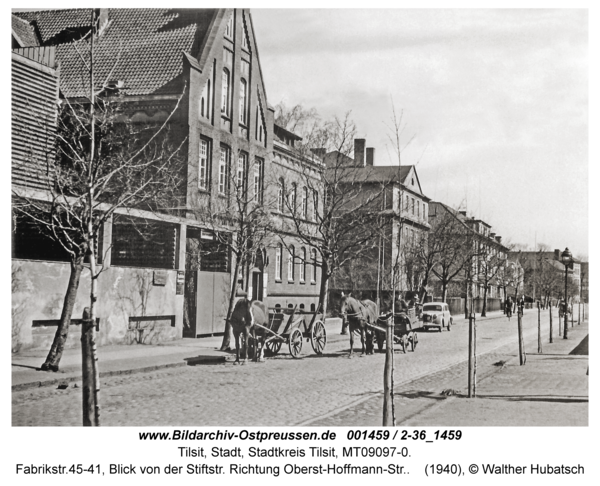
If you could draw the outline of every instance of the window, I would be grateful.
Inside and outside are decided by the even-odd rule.
[[[317,190],[313,190],[314,209],[313,214],[313,220],[317,222],[318,217],[319,201],[319,195]]]
[[[250,68],[250,64],[248,60],[242,59],[241,64],[241,74],[247,76],[249,76]]]
[[[113,220],[111,264],[115,266],[141,267],[171,269],[175,269],[178,231],[178,225],[158,221],[115,215]]]
[[[229,148],[221,145],[220,155],[219,168],[219,194],[226,195],[228,191],[228,182],[229,164],[231,156],[231,152]]]
[[[278,184],[278,193],[277,208],[280,213],[282,213],[284,208],[284,191],[285,187],[284,184],[284,180],[280,177]]]
[[[240,124],[245,125],[247,124],[247,107],[246,103],[247,95],[247,84],[245,80],[241,78],[240,83],[239,108],[240,111],[239,116],[239,120]]]
[[[212,118],[212,91],[213,69],[212,65],[208,77],[208,78],[202,92],[200,100],[200,116],[209,120],[213,119]]]
[[[306,250],[305,248],[301,248],[300,257],[301,255],[300,270],[299,276],[300,282],[304,282],[305,281],[306,269]]]
[[[204,190],[208,190],[209,184],[210,158],[210,142],[201,138],[199,148],[199,164],[198,185],[199,189]]]
[[[416,204],[417,206],[417,217],[420,218],[420,204],[418,200]]]
[[[275,262],[275,280],[280,281],[281,281],[282,277],[282,246],[280,243],[276,249]]]
[[[247,29],[245,20],[244,18],[243,25],[243,31],[242,46],[247,50],[249,50],[249,43]]]
[[[306,186],[304,186],[302,190],[302,210],[301,208],[303,218],[306,219],[308,218],[308,190]]]
[[[317,268],[317,253],[316,249],[312,249],[311,254],[312,265],[311,266],[311,283],[315,284],[316,282]]]
[[[255,159],[254,172],[254,201],[260,204],[264,203],[263,202],[263,173],[264,161],[258,157]]]
[[[230,93],[229,95],[230,87],[230,74],[229,70],[225,67],[222,74],[222,96],[221,111],[222,115],[227,116],[225,117],[230,117]]]
[[[415,199],[413,198],[411,198],[412,208],[412,215],[416,214],[415,213]]]
[[[405,207],[407,212],[409,211],[409,197],[410,196],[406,195],[406,203]]]
[[[290,246],[288,252],[288,281],[290,282],[294,281],[294,271],[295,267],[294,263],[295,255],[295,251],[293,246]]]
[[[19,259],[67,262],[71,261],[70,255],[59,242],[49,236],[43,226],[36,224],[35,219],[15,211],[13,214],[13,222],[15,223],[12,234],[13,239],[12,244],[12,258]],[[49,216],[42,215],[40,219],[49,220]],[[70,237],[76,236],[69,234]]]
[[[231,259],[230,258],[231,253],[229,247],[225,242],[225,240],[231,238],[231,235],[221,235],[212,239],[202,238],[200,242],[201,257],[200,258],[200,270],[210,272],[228,273],[231,271],[230,264]]]
[[[423,218],[426,219],[427,219],[427,215],[426,208],[427,208],[425,203],[423,203]]]
[[[297,187],[296,183],[292,183],[292,186],[290,192],[288,196],[288,205],[290,208],[290,212],[294,215],[296,211],[297,193]]]
[[[233,39],[234,33],[234,17],[232,13],[226,25],[225,32],[225,36],[231,39]]]
[[[246,153],[240,152],[239,157],[238,155],[237,174],[236,181],[238,194],[244,194],[246,191],[246,183],[247,161],[248,157]]]
[[[71,262],[71,256],[60,242],[51,237],[50,229],[36,222],[34,218],[38,218],[42,221],[49,221],[50,215],[38,209],[34,210],[30,208],[32,215],[27,215],[13,210],[12,253],[12,258],[27,260],[38,260],[60,262]],[[104,235],[103,226],[99,226],[95,245],[96,263],[101,265],[103,256],[103,239]],[[71,231],[67,229],[63,232],[57,229],[61,241],[66,242],[67,236],[74,241],[73,247],[81,242],[81,234],[77,231]],[[60,216],[54,212],[52,220],[56,223]],[[64,227],[71,228],[72,224],[66,223]],[[88,264],[89,260],[87,256],[84,261]]]

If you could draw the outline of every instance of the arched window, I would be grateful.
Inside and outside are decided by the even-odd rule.
[[[316,249],[312,249],[311,252],[311,258],[312,262],[311,269],[311,283],[316,283],[317,269],[317,253]]]
[[[281,281],[282,277],[282,246],[283,245],[279,244],[276,249],[275,262],[275,280],[280,281]]]
[[[299,278],[300,282],[304,282],[305,281],[306,269],[306,259],[307,255],[306,252],[306,248],[302,247],[300,253],[301,260],[300,263],[300,269]]]
[[[296,183],[292,183],[291,189],[289,195],[288,202],[288,206],[290,207],[290,211],[293,215],[296,211],[297,191],[297,187]]]
[[[200,116],[209,120],[213,119],[212,118],[212,99],[213,95],[212,90],[213,69],[212,65],[209,73],[208,78],[201,93],[200,104]]]
[[[284,191],[285,187],[283,178],[280,178],[278,182],[278,191],[277,208],[280,213],[282,213],[284,208]]]
[[[288,252],[288,281],[294,281],[294,274],[295,264],[294,266],[295,260],[295,250],[293,246],[290,246]]]
[[[239,123],[243,125],[247,125],[247,84],[243,77],[240,81],[239,107],[240,112],[239,115]]]
[[[307,220],[308,214],[308,190],[306,186],[304,186],[302,190],[302,217]]]
[[[224,116],[229,117],[230,115],[230,73],[228,69],[224,67],[222,77],[222,97],[221,112]]]

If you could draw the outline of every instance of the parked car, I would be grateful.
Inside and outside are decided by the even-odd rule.
[[[449,332],[453,321],[448,305],[448,304],[441,302],[430,302],[423,305],[421,318],[422,322],[422,326],[425,330],[433,327],[437,327],[441,333],[444,326]]]

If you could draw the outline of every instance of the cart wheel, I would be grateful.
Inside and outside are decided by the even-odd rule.
[[[414,352],[418,342],[418,334],[415,332],[412,333],[411,344],[411,351],[413,351]]]
[[[325,327],[321,321],[317,321],[313,323],[311,331],[311,336],[310,336],[312,348],[316,354],[322,354],[324,349],[326,345],[327,339]]]
[[[278,339],[274,339],[269,341],[266,343],[266,348],[272,357],[273,356],[277,355],[281,348],[281,341]]]
[[[303,336],[299,329],[295,329],[292,333],[289,338],[289,347],[290,353],[294,358],[298,358],[300,354],[302,347],[302,340]]]
[[[403,334],[401,338],[401,344],[403,353],[406,353],[408,346],[408,339],[406,334]]]

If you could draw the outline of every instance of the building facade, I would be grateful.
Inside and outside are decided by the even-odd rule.
[[[266,180],[273,171],[275,138],[272,109],[268,103],[251,16],[248,9],[96,9],[99,32],[95,41],[96,77],[104,97],[124,104],[128,123],[169,125],[186,156],[184,192],[173,207],[151,211],[138,208],[119,208],[103,229],[98,247],[103,272],[99,280],[98,343],[153,343],[165,340],[214,334],[223,332],[231,287],[241,286],[240,275],[253,299],[266,300],[269,306],[297,304],[310,308],[320,275],[309,266],[311,249],[303,267],[292,259],[293,286],[288,275],[276,281],[277,240],[286,248],[302,248],[291,234],[265,240],[254,257],[246,261],[239,275],[234,275],[236,260],[228,244],[237,230],[236,202],[242,196],[251,205],[268,205],[277,195],[277,189]],[[69,275],[68,258],[46,245],[47,252],[31,251],[37,246],[21,234],[23,226],[17,222],[13,239],[13,348],[47,346],[53,337]],[[52,67],[38,63],[37,71],[55,78],[51,102],[86,100],[87,90],[76,45],[84,51],[91,23],[91,11],[75,9],[17,13],[13,17],[13,46],[52,49],[60,66],[60,78]],[[13,193],[25,190],[24,164],[13,150]],[[89,279],[83,274],[73,317],[81,317],[89,292]],[[13,103],[19,86],[31,86],[31,77],[18,82],[13,70]],[[294,167],[278,163],[286,178],[293,178]],[[30,90],[31,104],[40,104],[39,95]],[[286,145],[277,139],[278,154],[285,152]],[[78,338],[72,332],[68,345],[75,345]],[[145,226],[144,236],[135,228]],[[43,186],[37,187],[43,199]]]
[[[394,166],[375,165],[375,149],[366,145],[366,139],[355,139],[353,158],[347,157],[340,153],[330,152],[324,157],[329,170],[336,165],[343,164],[359,169],[348,172],[350,180],[344,183],[361,186],[362,198],[373,198],[373,206],[379,208],[382,218],[378,236],[366,244],[369,248],[362,252],[359,258],[353,259],[341,268],[333,278],[332,290],[335,294],[344,291],[352,291],[364,298],[376,299],[379,295],[382,308],[391,307],[391,295],[393,291],[397,294],[404,295],[418,292],[421,286],[423,276],[415,257],[415,250],[426,244],[430,227],[428,218],[430,198],[426,196],[422,189],[415,166],[410,165]]]

